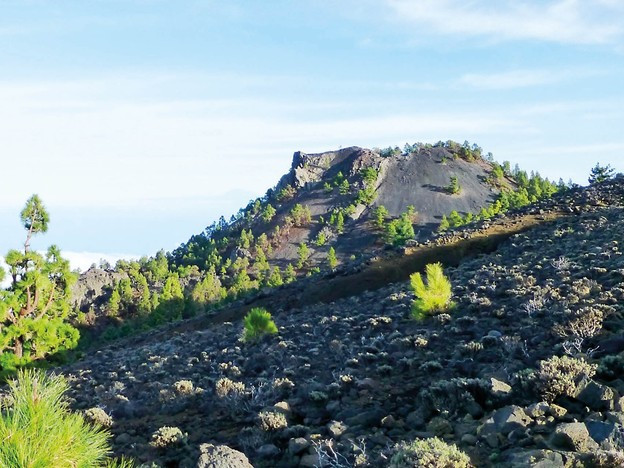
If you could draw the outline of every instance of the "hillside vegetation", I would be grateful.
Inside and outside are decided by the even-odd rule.
[[[75,304],[79,310],[76,324],[83,329],[84,342],[110,340],[166,323],[194,316],[236,300],[245,300],[270,288],[280,287],[309,276],[331,274],[337,270],[347,272],[370,258],[380,255],[390,246],[399,247],[425,241],[439,232],[486,220],[506,211],[546,198],[566,187],[563,183],[556,185],[536,174],[528,174],[506,163],[499,165],[483,155],[479,146],[449,142],[434,145],[416,144],[382,150],[368,150],[355,147],[319,154],[295,153],[291,169],[265,196],[252,201],[227,222],[224,217],[170,253],[160,252],[154,257],[134,262],[120,262],[113,268],[103,264],[103,270],[92,270],[83,275],[74,290]],[[462,190],[452,194],[446,188],[452,178]]]

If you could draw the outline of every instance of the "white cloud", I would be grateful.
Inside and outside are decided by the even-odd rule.
[[[554,84],[559,83],[567,79],[583,77],[589,74],[585,71],[576,71],[568,70],[564,71],[544,70],[514,70],[500,73],[471,73],[463,75],[457,80],[457,84],[480,89],[493,90],[501,90],[521,88]],[[590,74],[593,76],[598,72],[594,72]]]
[[[624,13],[620,2],[605,0],[559,0],[555,1],[483,0],[467,1],[457,0],[386,0],[388,5],[401,20],[427,28],[434,32],[472,37],[484,37],[496,40],[538,40],[562,43],[583,44],[596,44],[615,43],[621,40],[624,26]]]

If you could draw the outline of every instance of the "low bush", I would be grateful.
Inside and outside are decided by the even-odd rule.
[[[452,286],[450,281],[444,274],[442,266],[440,263],[426,265],[426,276],[427,284],[425,284],[420,273],[415,273],[410,276],[411,287],[416,297],[412,304],[412,317],[419,319],[424,318],[425,316],[444,312],[450,309],[453,304],[451,300],[452,294]]]
[[[540,362],[539,370],[537,375],[538,381],[538,385],[541,395],[548,401],[552,401],[559,396],[567,396],[574,397],[576,393],[579,381],[584,377],[592,378],[595,373],[597,366],[580,359],[567,356],[554,356],[546,360]]]
[[[389,468],[412,468],[416,467],[437,468],[470,468],[472,465],[468,456],[454,445],[449,445],[439,438],[436,437],[428,439],[417,439],[410,443],[402,443],[397,446],[389,464]]]
[[[271,314],[263,308],[254,308],[244,317],[244,341],[253,341],[265,335],[278,333],[277,327],[272,319]]]

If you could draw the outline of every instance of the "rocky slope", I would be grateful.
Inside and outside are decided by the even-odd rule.
[[[253,301],[269,306],[280,333],[255,344],[240,341],[242,325],[238,319],[247,307],[236,303],[230,309],[109,346],[60,371],[70,378],[75,409],[96,408],[115,434],[115,452],[161,466],[210,466],[208,459],[238,457],[238,466],[245,466],[242,451],[254,466],[386,466],[397,442],[437,435],[468,453],[474,466],[622,466],[624,411],[624,341],[622,337],[624,302],[624,178],[573,191],[519,213],[437,238],[429,244],[454,245],[465,258],[448,262],[446,272],[452,280],[456,309],[418,322],[409,316],[413,295],[406,281],[390,276],[367,292],[340,282],[344,295],[322,294],[322,285],[337,286],[331,278],[314,278],[320,300],[341,297],[331,302],[315,302],[304,284],[279,289]],[[476,257],[461,246],[485,232],[492,236],[531,216],[533,221],[507,239],[503,236]],[[357,282],[374,263],[359,272],[345,272]],[[349,159],[336,153],[337,165]],[[422,255],[407,248],[403,255]]]

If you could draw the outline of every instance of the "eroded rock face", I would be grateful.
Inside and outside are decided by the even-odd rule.
[[[116,282],[128,277],[126,273],[121,273],[94,268],[93,267],[80,275],[78,280],[72,287],[72,303],[73,307],[78,307],[85,312],[92,306],[96,307],[109,298],[110,290]]]

